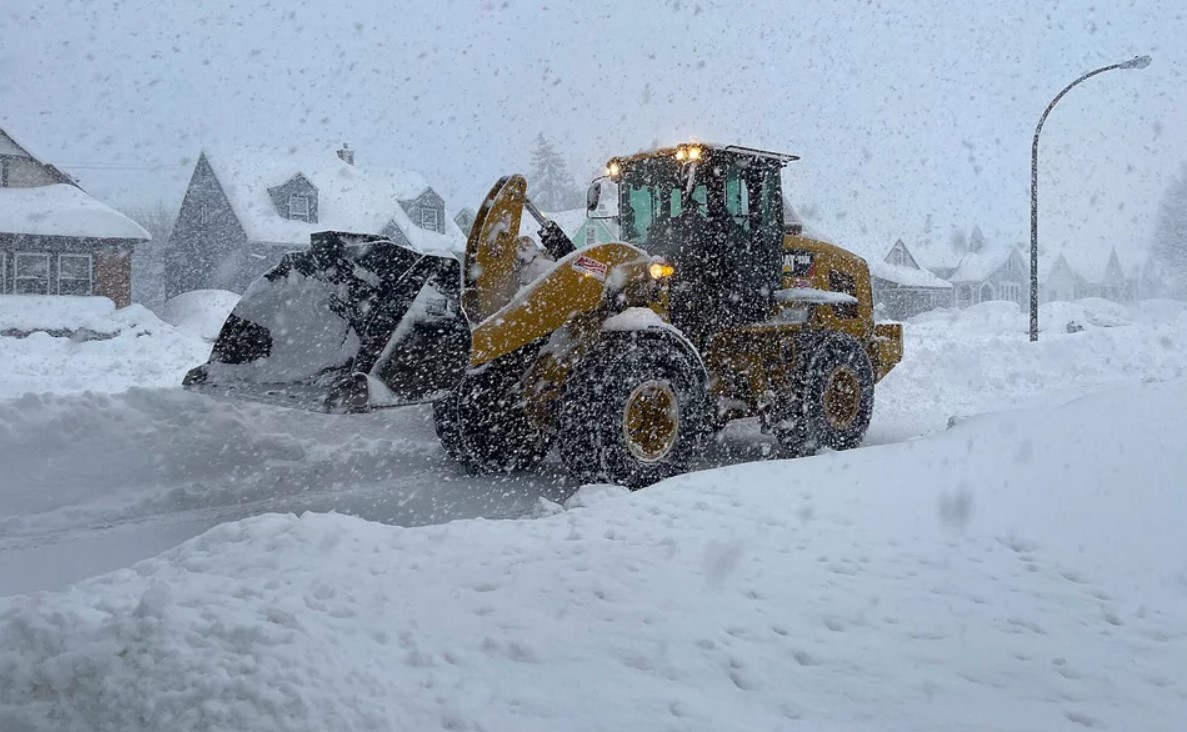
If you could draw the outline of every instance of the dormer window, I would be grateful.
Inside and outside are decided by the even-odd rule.
[[[419,213],[419,224],[421,228],[434,231],[439,231],[439,226],[438,213],[435,209],[429,208],[422,208]]]
[[[308,221],[310,214],[309,196],[303,195],[298,195],[294,194],[289,196],[289,218],[297,220]]]

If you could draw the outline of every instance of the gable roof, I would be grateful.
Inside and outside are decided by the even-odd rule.
[[[377,234],[392,221],[415,247],[428,251],[462,251],[466,242],[453,220],[444,221],[445,235],[423,229],[411,222],[399,201],[419,197],[430,185],[417,173],[395,169],[363,168],[345,163],[332,150],[322,155],[304,156],[294,152],[252,152],[232,154],[202,151],[249,240],[280,244],[308,245],[310,234],[331,229]],[[269,190],[285,183],[300,173],[318,190],[318,221],[314,223],[284,218],[278,212]]]
[[[912,252],[917,262],[923,267],[930,269],[952,269],[958,267],[965,253],[956,249],[947,241],[933,241],[925,243],[917,243],[912,246]]]
[[[67,184],[54,184],[46,186],[23,188],[8,187],[0,188],[0,232],[46,236],[60,236],[85,238],[150,240],[151,236],[145,229],[127,217],[95,199],[76,186]]]
[[[917,269],[901,265],[892,264],[882,259],[866,259],[869,266],[871,276],[907,287],[936,288],[944,289],[953,287],[951,283],[943,279],[926,269]]]
[[[956,269],[948,278],[952,282],[981,282],[987,280],[1011,258],[1017,256],[1017,249],[1010,245],[1000,245],[996,246],[988,246],[980,252],[968,252],[961,257]]]
[[[42,157],[32,152],[28,145],[14,138],[12,134],[4,127],[0,125],[0,155],[7,155],[28,158],[39,164],[43,168],[59,183],[73,185],[77,185],[73,178],[65,173],[55,166],[49,163]]]

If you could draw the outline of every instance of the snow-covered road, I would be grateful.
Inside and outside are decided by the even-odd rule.
[[[1180,450],[1187,379],[1180,377],[1106,391],[1057,408],[982,414],[921,440],[791,461],[754,463],[681,476],[633,495],[621,489],[584,487],[566,511],[554,506],[536,520],[477,521],[404,529],[335,514],[267,515],[224,524],[155,559],[60,591],[0,601],[0,729],[386,730],[811,729],[858,731],[1180,730],[1187,715],[1187,538],[1180,529],[1187,510],[1187,453]]]
[[[530,515],[541,498],[559,502],[576,490],[551,462],[535,473],[493,479],[467,476],[445,458],[435,438],[428,408],[414,407],[358,416],[328,416],[259,405],[221,402],[170,387],[129,387],[137,375],[147,385],[174,383],[208,345],[159,321],[137,326],[153,335],[130,334],[110,341],[78,344],[48,337],[0,340],[6,359],[22,377],[6,389],[22,391],[33,374],[52,392],[0,400],[0,596],[54,588],[149,557],[218,524],[267,512],[335,511],[383,523],[413,526],[466,518],[503,518]],[[1187,310],[1179,303],[1148,303],[1135,309],[1097,301],[1045,307],[1050,333],[1035,347],[1024,339],[1025,322],[1013,304],[991,303],[958,313],[930,315],[907,327],[907,359],[879,386],[876,411],[866,446],[895,443],[943,431],[951,419],[1021,407],[1056,405],[1101,389],[1182,374],[1187,360]],[[773,445],[750,424],[732,426],[699,468],[771,458]],[[75,384],[93,363],[114,365],[96,370],[99,387],[115,393],[78,393]],[[1083,333],[1060,333],[1063,322],[1074,319],[1089,326]]]

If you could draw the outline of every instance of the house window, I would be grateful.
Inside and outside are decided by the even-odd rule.
[[[309,221],[309,200],[308,196],[302,195],[289,195],[289,218],[306,221]]]
[[[14,260],[14,294],[49,294],[49,281],[50,255],[46,253],[16,253]]]
[[[595,244],[597,241],[596,231],[592,225],[586,227],[585,232],[585,243],[587,246]]]
[[[7,263],[6,259],[7,255],[6,252],[0,251],[0,294],[3,294],[7,292]]]
[[[89,296],[92,294],[93,276],[92,257],[88,254],[60,254],[58,261],[58,294],[63,295]]]
[[[9,167],[8,160],[0,156],[0,187],[9,187]]]
[[[211,209],[208,204],[203,203],[198,206],[198,220],[200,224],[205,225],[210,223],[212,218]]]
[[[1022,288],[1021,284],[1015,283],[1001,283],[1000,288],[1002,299],[1016,302],[1022,305]]]
[[[419,213],[419,223],[421,228],[436,231],[438,230],[438,212],[432,208],[422,208]]]

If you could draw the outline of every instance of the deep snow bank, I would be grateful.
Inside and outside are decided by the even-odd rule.
[[[0,600],[0,728],[121,730],[602,729],[1048,730],[1085,728],[1173,730],[1187,717],[1187,686],[1180,673],[1187,654],[1187,541],[1180,527],[1187,512],[1187,454],[1182,449],[1187,381],[1175,379],[1081,399],[1060,409],[980,416],[925,440],[794,461],[746,465],[680,477],[635,495],[578,502],[586,506],[533,521],[470,522],[403,530],[336,515],[264,516],[219,527],[160,557],[61,592]]]
[[[919,316],[906,323],[904,360],[878,386],[874,419],[868,443],[892,441],[941,430],[949,418],[1038,405],[1057,405],[1093,389],[1150,379],[1174,378],[1187,373],[1187,302],[1160,300],[1122,305],[1097,298],[1066,303],[1057,301],[1040,307],[1041,334],[1038,344],[1027,340],[1028,317],[1014,302],[987,302],[961,310],[937,310]],[[1074,322],[1084,327],[1082,332],[1067,333],[1067,322]]]
[[[180,331],[140,305],[116,309],[111,300],[103,297],[0,296],[0,331],[77,331],[81,329],[115,337],[104,340],[75,340],[65,337],[55,337],[46,332],[33,332],[26,337],[0,337],[0,399],[19,396],[27,392],[121,392],[132,386],[177,386],[187,369],[206,360],[211,346],[198,335]]]

